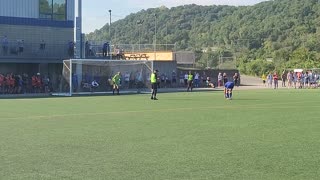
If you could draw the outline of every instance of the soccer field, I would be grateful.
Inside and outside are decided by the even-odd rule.
[[[151,101],[149,95],[132,95],[50,98],[10,99],[0,99],[0,179],[8,180],[13,179],[87,179],[135,179],[139,180],[164,179],[265,179],[318,179],[320,175],[320,111],[319,90],[273,90],[248,90],[234,91],[234,100],[225,100],[221,91],[208,92],[178,93],[163,93],[158,95],[159,101]]]

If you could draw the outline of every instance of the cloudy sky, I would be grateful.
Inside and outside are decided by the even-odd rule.
[[[143,9],[153,8],[162,6],[171,7],[187,4],[210,5],[233,5],[237,6],[242,5],[252,5],[267,0],[82,0],[83,6],[83,32],[88,33],[94,31],[95,29],[99,29],[104,25],[109,22],[109,14],[108,10],[111,9],[112,11],[112,22],[124,18],[131,13],[135,13]]]

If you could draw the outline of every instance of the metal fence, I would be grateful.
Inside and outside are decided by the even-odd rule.
[[[64,59],[73,58],[74,54],[75,48],[71,46],[68,43],[64,44],[37,43],[31,43],[19,41],[15,42],[9,42],[6,44],[1,44],[0,54],[0,58],[51,58]],[[118,44],[116,45],[110,45],[107,50],[108,55],[115,55],[119,53],[119,52],[124,53],[131,53],[163,51],[175,51],[175,44],[155,44],[157,45],[151,44]],[[84,45],[84,49],[86,58],[103,58],[104,51],[106,51],[103,47],[103,43],[92,42]]]
[[[158,51],[156,52],[163,51],[175,51],[175,44],[125,44],[111,44],[107,49],[107,54],[111,54],[116,55],[118,52],[131,54],[135,53],[146,52],[153,52]],[[104,47],[104,43],[102,42],[89,42],[85,44],[85,51],[86,57],[103,57]]]

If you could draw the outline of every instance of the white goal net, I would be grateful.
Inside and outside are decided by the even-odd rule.
[[[121,73],[120,84],[120,93],[123,92],[131,93],[150,92],[150,75],[152,71],[153,65],[153,61],[131,60],[109,60],[87,59],[72,59],[68,60],[64,60],[62,74],[60,80],[59,92],[52,95],[68,96],[86,94],[97,94],[112,93],[112,78],[115,74],[119,72]]]

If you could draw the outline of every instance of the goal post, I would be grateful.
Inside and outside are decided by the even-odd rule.
[[[53,95],[64,96],[80,95],[93,94],[103,94],[112,93],[112,78],[115,74],[119,72],[121,73],[120,84],[120,92],[133,93],[150,92],[150,76],[153,70],[153,61],[143,60],[116,60],[94,59],[69,59],[63,61],[63,67],[61,76],[59,79],[59,90],[57,93],[53,93]]]

